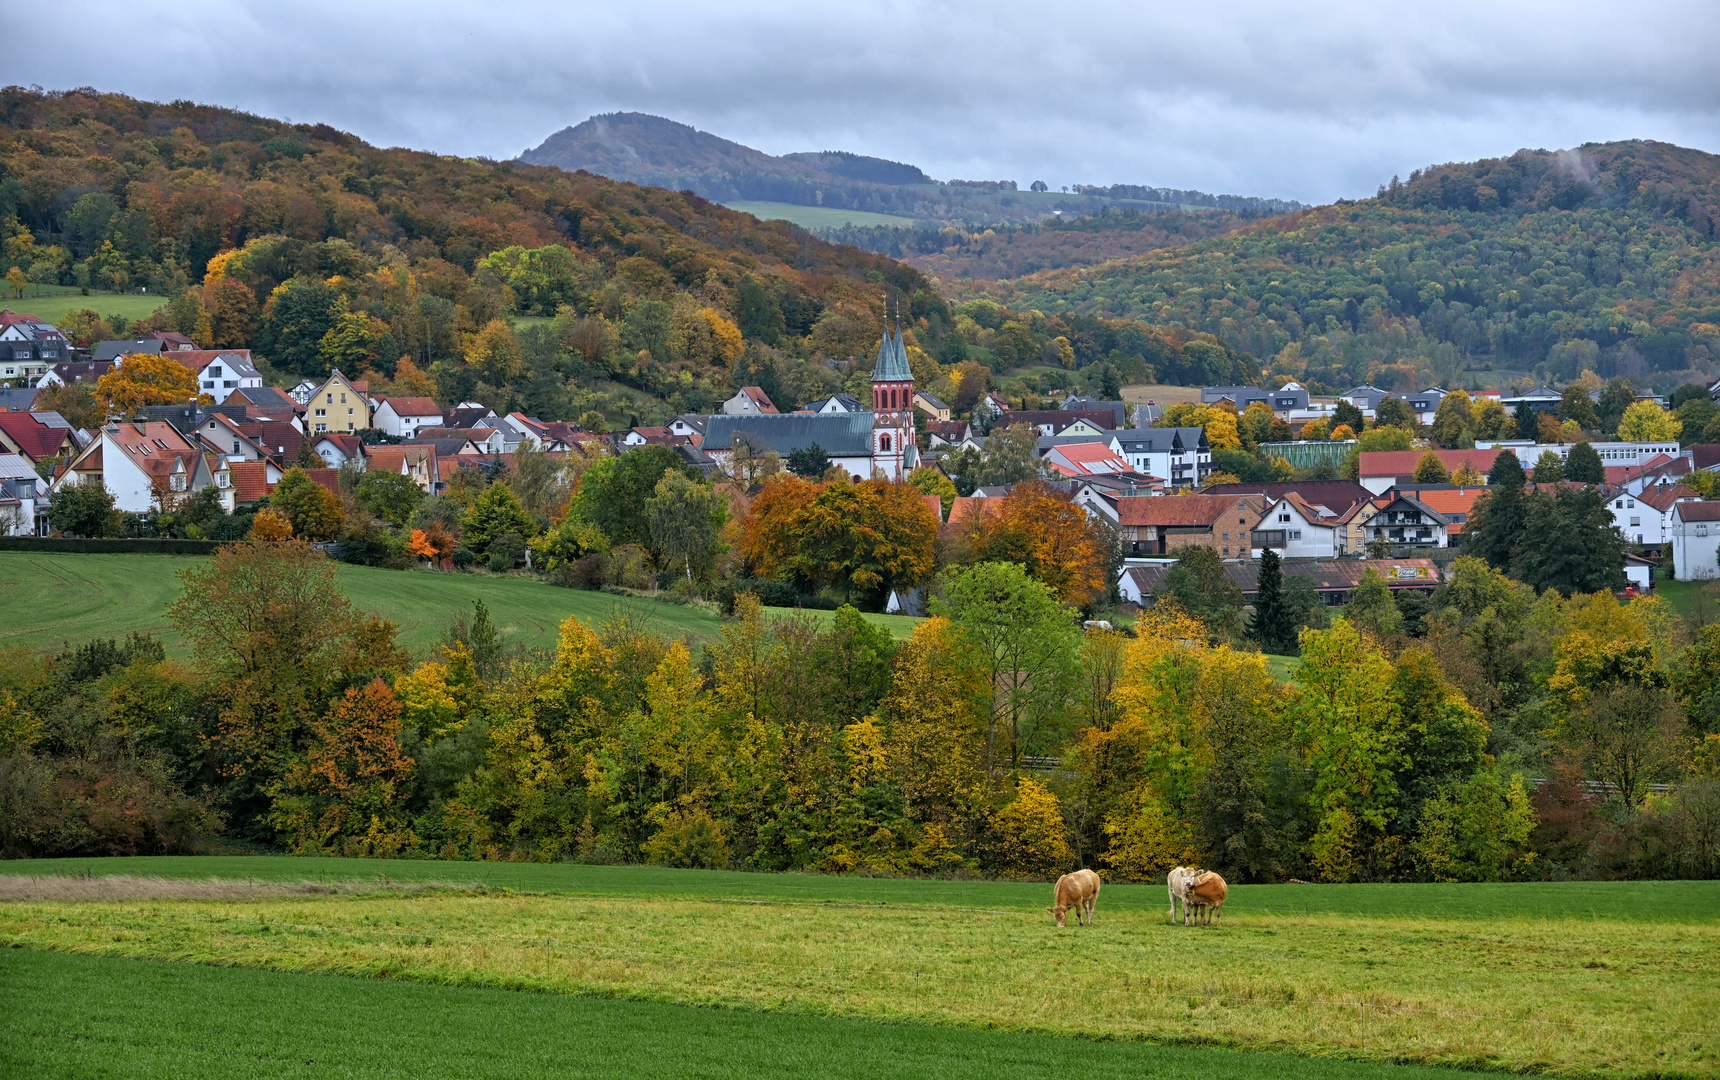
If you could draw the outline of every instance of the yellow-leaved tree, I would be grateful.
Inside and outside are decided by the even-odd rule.
[[[110,416],[128,416],[143,407],[194,402],[209,404],[214,398],[200,392],[195,373],[168,354],[143,353],[123,357],[117,366],[98,379],[95,390],[96,399]]]
[[[1067,838],[1068,832],[1060,801],[1055,794],[1036,780],[1024,777],[1018,784],[1015,799],[993,815],[994,864],[1002,873],[1031,877],[1051,877],[1071,868],[1075,857]]]

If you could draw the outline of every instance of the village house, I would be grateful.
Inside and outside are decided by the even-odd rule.
[[[1109,435],[1116,422],[1115,415],[1108,410],[1073,410],[1060,409],[1020,411],[1012,412],[1006,421],[1009,426],[1026,423],[1035,427],[1040,436],[1084,435],[1090,436]]]
[[[336,370],[310,393],[306,405],[306,433],[314,435],[330,431],[352,433],[372,427],[371,408],[364,388],[359,387]]]
[[[340,469],[350,464],[356,469],[362,471],[365,466],[365,448],[359,436],[335,432],[330,432],[312,437],[312,450],[331,468]]]
[[[830,397],[807,403],[796,411],[803,412],[820,413],[861,412],[865,410],[865,405],[855,396],[846,392],[840,392]]]
[[[28,459],[16,453],[0,453],[0,536],[48,535],[50,528],[48,522],[49,503],[46,482],[41,479]]]
[[[438,475],[435,449],[431,446],[370,447],[366,472],[378,471],[407,476],[427,494],[437,490]]]
[[[1149,557],[1173,554],[1182,547],[1193,545],[1209,546],[1223,558],[1247,558],[1250,553],[1250,537],[1265,513],[1269,500],[1257,495],[1228,496],[1189,495],[1152,497],[1117,498],[1117,524],[1124,546],[1125,557]]]
[[[1369,543],[1383,540],[1395,546],[1447,547],[1449,543],[1448,523],[1444,517],[1416,498],[1405,494],[1397,494],[1384,503],[1369,520],[1363,530]]]
[[[1203,428],[1198,427],[1136,429],[1115,433],[1118,450],[1136,472],[1164,478],[1169,488],[1199,487],[1211,472],[1211,448]]]
[[[951,407],[935,396],[923,390],[916,392],[913,401],[913,406],[926,415],[929,421],[946,422],[952,420],[952,412]]]
[[[1661,487],[1652,487],[1633,496],[1628,492],[1615,492],[1610,503],[1615,522],[1629,541],[1646,550],[1656,553],[1669,542],[1674,521],[1673,511],[1676,504],[1701,501],[1701,495],[1683,484]]]
[[[1324,506],[1317,506],[1306,501],[1299,492],[1292,491],[1286,494],[1269,507],[1250,535],[1251,556],[1258,558],[1267,550],[1275,550],[1284,558],[1333,558],[1339,554],[1339,534],[1341,526],[1338,516]]]
[[[71,358],[71,344],[54,325],[32,315],[0,310],[0,378],[34,385],[53,366]]]
[[[64,458],[75,454],[88,444],[80,439],[80,433],[76,430],[56,412],[16,412],[0,410],[0,452],[20,455],[33,463],[48,459]]]
[[[1054,446],[1047,450],[1042,459],[1042,466],[1070,479],[1076,479],[1105,474],[1133,473],[1130,463],[1109,444],[1095,441]]]
[[[180,349],[167,354],[191,370],[197,377],[200,390],[219,404],[228,401],[239,388],[255,389],[263,386],[262,376],[252,363],[249,349],[221,350],[190,350]]]
[[[756,386],[744,386],[732,397],[724,401],[720,407],[723,415],[740,416],[773,415],[780,413],[762,389]]]
[[[206,455],[170,424],[162,421],[130,421],[108,424],[56,479],[53,490],[85,483],[102,483],[114,496],[116,510],[143,514],[216,483]]]
[[[376,428],[392,436],[400,438],[416,438],[420,430],[427,427],[445,427],[442,409],[431,398],[395,396],[383,398],[374,411],[373,423]]]
[[[1363,452],[1359,455],[1359,483],[1377,496],[1394,488],[1414,483],[1416,470],[1426,453],[1433,453],[1449,475],[1466,466],[1483,476],[1491,469],[1498,455],[1498,449],[1482,450],[1385,451]],[[1525,463],[1525,469],[1532,466],[1532,460]]]
[[[1677,502],[1672,509],[1671,540],[1674,576],[1678,581],[1711,580],[1720,575],[1720,501]]]

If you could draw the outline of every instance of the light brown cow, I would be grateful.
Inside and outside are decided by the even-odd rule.
[[[1097,874],[1085,868],[1071,873],[1061,876],[1055,885],[1054,904],[1048,911],[1054,916],[1057,927],[1066,927],[1065,915],[1068,910],[1075,909],[1079,925],[1091,925],[1097,897],[1100,890],[1101,881]]]
[[[1200,915],[1204,916],[1206,925],[1217,925],[1216,920],[1221,920],[1221,910],[1227,894],[1227,882],[1216,872],[1208,871],[1190,884],[1186,901],[1199,906]]]

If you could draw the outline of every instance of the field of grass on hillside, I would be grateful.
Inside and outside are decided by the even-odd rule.
[[[709,610],[611,594],[557,588],[530,577],[386,570],[341,564],[340,583],[355,605],[398,623],[400,643],[419,654],[440,640],[455,617],[472,612],[474,601],[483,598],[508,643],[553,650],[560,624],[572,614],[596,626],[622,613],[668,636],[715,640],[724,621]],[[165,606],[180,594],[179,572],[198,561],[198,556],[46,554],[0,552],[0,607],[28,614],[0,629],[0,647],[21,646],[45,650],[98,637],[120,638],[133,630],[161,635],[170,651],[180,652],[178,637],[165,617]],[[913,618],[868,615],[900,638],[912,632]],[[828,618],[828,613],[810,613],[813,618]],[[788,617],[787,609],[768,609]]]
[[[847,225],[888,225],[901,226],[914,224],[912,218],[866,211],[762,201],[734,201],[723,204],[730,209],[750,214],[762,220],[784,220],[805,229],[837,228]]]
[[[291,893],[261,885],[208,898],[188,883],[144,884],[114,880],[112,899],[69,899],[8,889],[0,915],[0,944],[42,951],[665,1002],[774,1012],[1149,1041],[1199,1041],[1245,1049],[1353,1059],[1599,1076],[1691,1075],[1713,1071],[1720,1056],[1711,1004],[1720,988],[1720,923],[1500,917],[1484,919],[1263,913],[1238,889],[1219,928],[1170,926],[1161,906],[1130,911],[1103,893],[1094,926],[1056,929],[1042,908],[518,894],[458,890]]]
[[[1199,1076],[1205,1080],[1252,1080],[1266,1070],[1279,1080],[1457,1080],[1469,1075],[1446,1070],[1240,1053],[1222,1049],[1063,1039],[1033,1035],[701,1008],[641,1002],[328,977],[5,949],[0,957],[0,1074],[50,1080],[105,1076],[121,1080],[202,1080],[237,1076],[382,1078],[412,1075],[506,1078],[612,1077],[623,1071],[634,1080],[787,1080],[829,1073],[836,1062],[849,1080],[936,1076],[942,1080],[1023,1080],[1057,1075],[1102,1080]]]
[[[132,320],[148,317],[168,302],[168,297],[156,294],[92,292],[83,296],[77,287],[30,284],[22,298],[14,298],[8,293],[0,305],[58,324],[69,310],[92,310],[104,318],[119,316]]]

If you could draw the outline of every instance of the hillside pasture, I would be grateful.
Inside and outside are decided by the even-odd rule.
[[[88,309],[105,318],[120,316],[133,321],[150,316],[171,298],[157,294],[92,292],[84,296],[76,286],[27,285],[23,298],[13,298],[8,290],[1,305],[60,325],[68,311]]]
[[[752,215],[761,220],[785,220],[804,229],[837,228],[847,225],[868,226],[884,225],[901,226],[913,226],[914,218],[873,212],[762,201],[736,201],[724,204],[730,209]]]
[[[1151,906],[1116,903],[1106,889],[1094,927],[1056,930],[1040,904],[1034,908],[789,900],[550,895],[390,888],[367,892],[176,899],[170,887],[142,899],[76,901],[15,898],[0,908],[0,941],[15,948],[137,960],[173,960],[226,967],[706,1006],[750,1011],[1151,1042],[1188,1042],[1326,1058],[1594,1076],[1696,1075],[1715,1071],[1718,1041],[1710,1004],[1720,987],[1717,923],[1526,917],[1458,918],[1266,913],[1236,890],[1219,929],[1170,926],[1157,888]]]
[[[637,619],[661,634],[700,641],[716,640],[725,621],[711,610],[622,595],[557,588],[529,576],[397,571],[341,564],[338,569],[340,584],[355,605],[396,622],[401,643],[419,655],[440,640],[455,617],[471,614],[475,600],[484,600],[508,643],[532,649],[554,649],[559,625],[572,614],[596,626],[620,616]],[[183,647],[164,610],[180,593],[179,573],[201,560],[196,556],[34,553],[0,552],[0,606],[31,614],[0,631],[0,646],[49,650],[99,637],[121,638],[133,631],[160,635],[171,652],[183,654]],[[907,636],[915,619],[870,615],[898,637]],[[766,609],[785,618],[795,613],[787,609]],[[818,612],[810,617],[828,619],[828,613]]]
[[[5,949],[0,957],[0,1073],[54,1080],[100,1075],[120,1080],[209,1080],[244,1075],[296,1078],[338,1075],[366,1080],[410,1074],[489,1080],[612,1076],[620,1060],[633,1080],[793,1080],[826,1072],[834,1061],[849,1080],[933,1076],[948,1080],[1023,1080],[1076,1074],[1088,1080],[1183,1076],[1215,1080],[1252,1080],[1265,1069],[1280,1080],[1463,1080],[1478,1073],[1246,1053],[1213,1048],[1054,1038],[1038,1035],[683,1006],[599,998],[436,986],[403,981],[309,976],[255,970]]]

